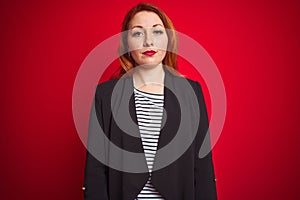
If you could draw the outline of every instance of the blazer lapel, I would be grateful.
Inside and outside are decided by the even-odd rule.
[[[179,103],[175,95],[172,91],[176,91],[173,78],[175,77],[164,67],[165,74],[164,85],[164,110],[162,120],[162,124],[159,139],[158,146],[158,150],[162,148],[170,142],[176,135],[180,121],[180,108]],[[133,82],[132,75],[128,77],[123,79],[120,85],[122,85],[122,90],[123,94],[120,94],[121,98],[118,100],[123,107],[128,107],[128,98],[129,100],[129,112],[132,122],[134,123],[132,127],[130,127],[130,135],[127,131],[122,132],[122,142],[121,146],[126,150],[136,153],[144,153],[144,149],[140,135],[136,113],[135,102],[133,90]],[[144,154],[143,157],[143,163],[147,169],[147,164],[146,159]],[[156,154],[154,161],[153,169],[155,169],[155,164],[159,155]],[[142,161],[139,159],[140,163]]]

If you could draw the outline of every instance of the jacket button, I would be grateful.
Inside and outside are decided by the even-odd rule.
[[[83,186],[82,189],[83,191],[87,189]]]
[[[215,178],[214,181],[215,183],[217,180],[217,178]]]

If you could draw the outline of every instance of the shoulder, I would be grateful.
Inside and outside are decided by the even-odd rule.
[[[173,76],[173,80],[176,82],[177,81],[179,82],[183,81],[187,81],[197,93],[198,92],[200,91],[198,90],[202,91],[202,89],[201,85],[198,81],[190,79],[191,78],[187,78],[183,76]]]
[[[179,82],[186,81],[192,86],[194,90],[197,88],[201,88],[201,86],[198,81],[197,81],[187,78],[179,72],[176,70],[172,68],[165,66],[164,65],[164,69],[165,71],[167,76],[171,77],[171,79],[175,82]]]
[[[96,94],[108,94],[112,92],[114,88],[114,87],[118,81],[120,79],[110,79],[112,80],[108,80],[104,82],[98,84],[96,88]]]
[[[191,87],[190,90],[191,88],[192,89],[197,98],[200,103],[204,103],[204,95],[201,84],[197,81],[189,78],[187,78],[183,76],[173,76],[174,83],[175,82],[180,82],[184,81],[189,83]],[[185,88],[184,90],[188,89],[189,91],[189,88],[186,88],[186,86],[183,88]]]

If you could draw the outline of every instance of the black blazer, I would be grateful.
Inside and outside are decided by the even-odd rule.
[[[165,73],[164,102],[165,113],[163,115],[163,123],[165,123],[161,131],[158,145],[158,149],[154,164],[152,175],[152,183],[163,196],[168,200],[210,200],[217,199],[214,171],[211,151],[206,157],[199,159],[198,154],[208,129],[208,120],[206,108],[201,87],[198,82],[173,75],[166,67],[164,67]],[[108,167],[107,164],[113,164],[113,154],[110,148],[113,144],[125,150],[132,152],[143,153],[143,146],[140,138],[132,136],[123,131],[117,124],[112,111],[114,109],[118,110],[125,98],[126,89],[130,88],[129,98],[129,110],[130,116],[135,124],[137,124],[133,91],[133,81],[131,76],[117,80],[111,80],[98,85],[91,113],[91,119],[96,116],[94,120],[101,127],[105,134],[101,134],[90,126],[89,128],[88,149],[86,156],[86,160],[84,184],[84,196],[85,200],[133,200],[139,193],[147,181],[149,176],[148,172],[135,173]],[[185,82],[189,83],[196,95],[196,100],[199,106],[200,118],[197,122],[192,119],[189,121],[197,125],[195,136],[192,142],[178,159],[161,169],[155,170],[156,163],[164,162],[161,159],[166,157],[158,155],[159,150],[169,144],[175,137],[180,126],[182,113],[191,113],[195,112],[195,105],[191,104],[182,110],[178,97],[189,101],[189,96],[185,96],[186,92],[184,88],[180,88],[180,83]],[[132,161],[125,159],[121,156],[117,164],[122,165],[125,161],[134,168],[138,162],[144,163],[145,169],[147,168],[145,158],[138,160]],[[117,84],[121,91],[117,92],[112,101],[112,93]],[[180,139],[183,142],[186,138],[190,138],[190,131],[186,129],[185,136]],[[105,162],[98,161],[99,156],[105,157]],[[139,133],[138,128],[133,126],[133,132]],[[104,139],[106,135],[110,142]],[[176,152],[176,146],[171,151]],[[177,143],[177,147],[182,144]],[[100,140],[99,135],[103,136]]]

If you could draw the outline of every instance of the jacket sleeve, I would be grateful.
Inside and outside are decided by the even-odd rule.
[[[195,84],[196,89],[196,93],[199,105],[200,115],[200,120],[197,134],[195,143],[196,147],[195,156],[194,180],[195,186],[195,200],[213,200],[217,199],[214,170],[212,158],[212,151],[209,152],[209,154],[202,158],[199,157],[199,152],[202,145],[207,145],[206,148],[211,148],[210,141],[206,142],[203,142],[207,134],[209,134],[209,125],[207,111],[202,90],[200,85],[197,81]]]
[[[105,146],[103,138],[104,134],[99,130],[103,126],[102,109],[101,110],[102,104],[100,92],[98,86],[96,93],[95,98],[92,105],[89,122],[88,138],[87,147],[85,168],[84,175],[84,183],[83,187],[84,197],[85,200],[109,200],[108,194],[107,179],[107,166],[99,161],[98,156],[103,156],[105,153]]]

